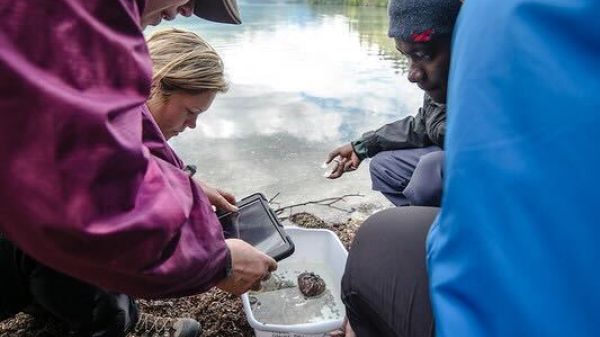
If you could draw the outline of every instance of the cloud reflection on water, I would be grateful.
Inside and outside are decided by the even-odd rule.
[[[370,186],[366,164],[349,177],[327,182],[322,176],[321,163],[330,150],[359,136],[364,132],[415,112],[422,101],[422,92],[398,73],[398,61],[387,51],[377,48],[376,41],[386,41],[384,28],[385,9],[361,8],[362,19],[350,18],[344,6],[312,7],[304,3],[278,5],[240,2],[245,21],[240,31],[233,27],[177,19],[171,25],[194,30],[209,41],[223,57],[231,88],[229,92],[218,96],[212,108],[199,117],[197,128],[184,133],[171,143],[184,160],[198,165],[202,175],[209,181],[243,195],[259,190],[273,194],[284,191],[283,200],[298,201],[356,192],[369,193]],[[367,20],[375,20],[372,26]]]
[[[311,26],[283,25],[276,31],[245,32],[236,43],[227,42],[227,47],[218,49],[225,61],[227,74],[232,87],[229,93],[219,96],[215,104],[208,114],[200,119],[200,130],[205,137],[239,138],[255,134],[266,135],[281,132],[286,132],[309,141],[345,141],[381,124],[412,112],[421,101],[421,93],[403,78],[392,71],[392,63],[364,50],[357,32],[348,31],[347,17],[338,16],[324,17],[318,22]]]

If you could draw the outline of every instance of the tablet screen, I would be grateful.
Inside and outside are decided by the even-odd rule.
[[[277,224],[273,222],[267,210],[259,199],[240,207],[238,213],[229,215],[227,220],[222,219],[226,236],[233,237],[237,237],[245,241],[261,251],[269,255],[269,253],[286,244],[285,240],[276,228]],[[231,224],[237,221],[237,226],[231,226]],[[229,223],[230,226],[225,226],[225,223]]]

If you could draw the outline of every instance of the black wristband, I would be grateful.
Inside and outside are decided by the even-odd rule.
[[[225,278],[229,277],[232,275],[233,271],[232,259],[231,255],[231,251],[227,247],[227,252],[225,270]]]
[[[197,170],[197,167],[194,165],[186,165],[184,169],[184,171],[188,173],[190,177],[193,177]]]

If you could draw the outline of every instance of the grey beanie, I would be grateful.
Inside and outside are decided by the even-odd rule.
[[[416,42],[426,42],[431,40],[433,36],[447,34],[451,34],[461,6],[461,0],[389,0],[388,13],[389,11],[389,30],[388,35],[392,38],[398,38],[405,41]]]

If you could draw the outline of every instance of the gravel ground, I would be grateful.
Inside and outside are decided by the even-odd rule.
[[[142,312],[171,318],[180,317],[192,317],[199,321],[204,329],[203,337],[254,337],[253,329],[247,323],[240,298],[215,289],[204,294],[176,299],[156,300],[151,301],[145,300],[137,300]],[[65,330],[53,319],[34,317],[21,313],[13,318],[0,322],[0,337],[61,337],[67,335]],[[355,220],[348,220],[342,223],[328,223],[309,213],[297,213],[289,216],[288,221],[305,228],[322,228],[329,229],[336,233],[346,247],[348,248],[360,223]]]

